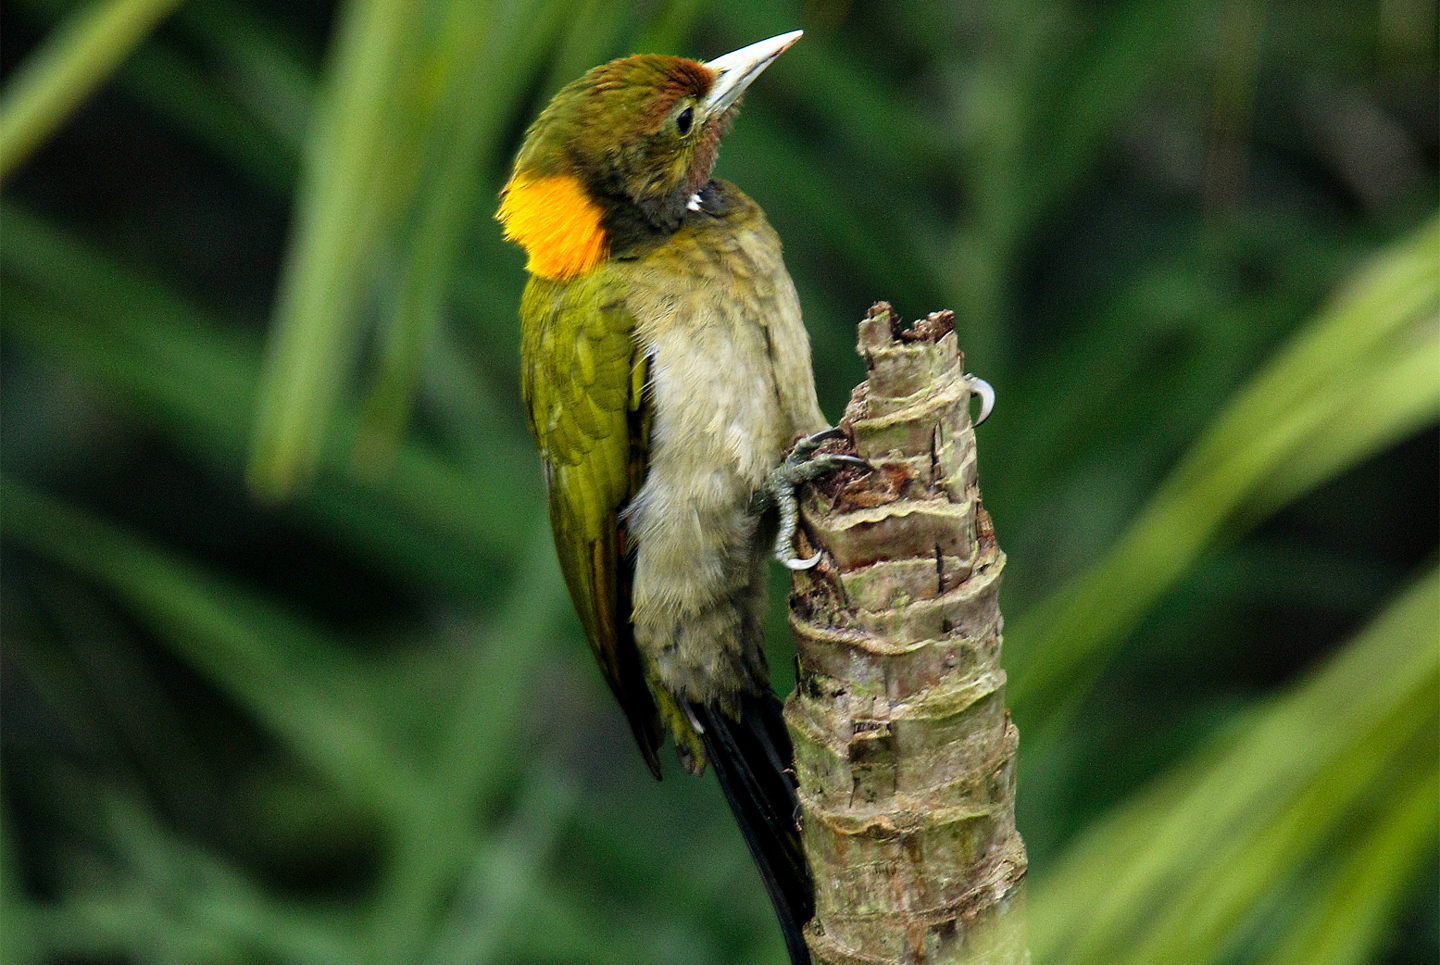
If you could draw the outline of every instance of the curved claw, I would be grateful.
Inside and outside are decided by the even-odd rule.
[[[846,437],[846,431],[838,426],[825,428],[805,438],[807,442],[813,442],[817,444],[833,439]]]
[[[993,410],[996,397],[993,387],[987,381],[967,372],[962,378],[973,393],[981,398],[981,409],[973,423],[973,427],[977,427],[985,422]]]
[[[805,462],[824,442],[838,438],[844,438],[846,434],[843,430],[837,427],[831,427],[812,434],[801,439],[795,444],[785,460],[789,464],[794,465]]]
[[[814,568],[818,564],[823,554],[818,551],[815,555],[807,559],[798,557],[780,560],[784,566],[793,571],[802,571]]]

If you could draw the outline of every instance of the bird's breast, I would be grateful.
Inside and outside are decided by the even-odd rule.
[[[651,471],[675,483],[692,480],[697,500],[729,481],[753,490],[775,466],[797,431],[808,430],[817,417],[806,336],[795,291],[781,260],[778,239],[762,218],[716,219],[697,214],[670,240],[634,266],[634,282],[627,286],[641,350],[650,358],[653,414]]]
[[[640,259],[615,268],[626,273],[621,289],[635,324],[636,347],[649,358],[650,458],[645,481],[627,510],[635,560],[631,602],[636,641],[665,688],[702,702],[720,698],[764,676],[755,612],[763,595],[757,575],[759,521],[750,511],[751,499],[797,433],[813,431],[824,424],[816,402],[807,340],[794,287],[783,267],[778,239],[753,204],[735,191],[720,218],[694,211],[676,234]]]

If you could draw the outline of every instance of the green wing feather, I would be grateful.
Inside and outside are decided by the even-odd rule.
[[[532,277],[522,300],[522,391],[545,470],[554,540],[567,586],[601,670],[628,719],[645,760],[658,779],[660,773],[656,751],[662,738],[661,724],[632,634],[629,609],[630,560],[625,552],[621,511],[642,485],[647,466],[650,413],[647,397],[648,364],[634,347],[634,320],[618,297],[611,297],[603,270],[565,284]]]

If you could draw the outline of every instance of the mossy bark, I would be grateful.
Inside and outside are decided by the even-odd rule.
[[[1005,673],[999,666],[1002,622],[997,597],[1005,560],[979,496],[970,396],[949,312],[936,313],[903,332],[888,305],[879,302],[860,325],[859,350],[866,360],[868,379],[856,389],[841,425],[876,471],[835,473],[807,491],[801,508],[806,538],[826,553],[816,569],[795,574],[790,616],[798,645],[799,682],[785,709],[795,746],[805,844],[816,882],[817,913],[806,933],[816,965],[949,964],[1021,965],[1028,961],[1023,928],[1026,855],[1014,821],[1016,732],[1004,704]]]

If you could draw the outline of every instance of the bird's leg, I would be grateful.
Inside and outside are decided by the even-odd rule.
[[[830,428],[803,438],[795,445],[780,465],[774,469],[756,495],[756,507],[760,512],[775,506],[779,519],[779,528],[774,546],[774,557],[788,568],[794,570],[809,569],[818,563],[821,553],[809,558],[798,557],[794,551],[794,543],[798,526],[799,506],[796,490],[803,484],[814,480],[827,473],[846,468],[872,469],[869,463],[855,456],[828,453],[816,455],[816,451],[825,441],[844,436],[843,430]]]

